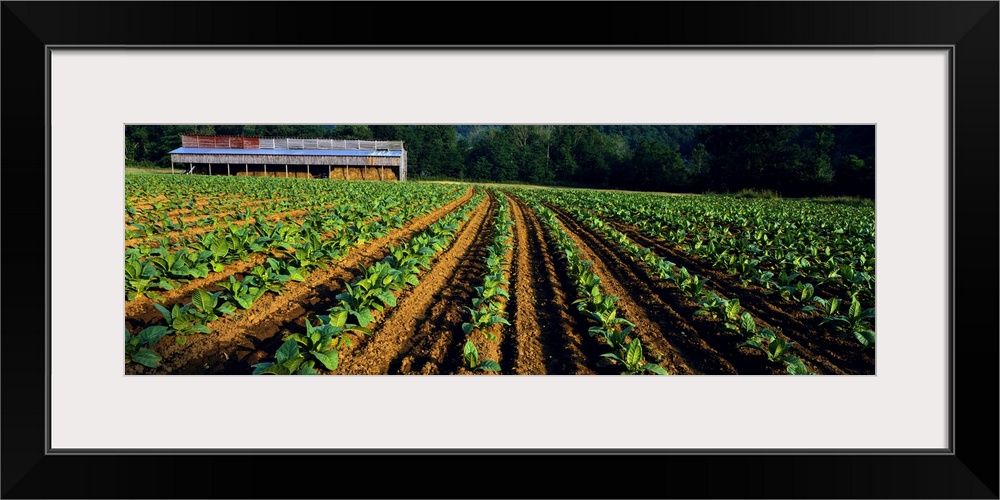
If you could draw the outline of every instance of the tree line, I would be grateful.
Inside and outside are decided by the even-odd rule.
[[[126,165],[170,166],[169,151],[180,146],[180,134],[239,135],[250,137],[283,137],[400,140],[406,145],[409,179],[451,179],[467,181],[520,182],[533,184],[678,192],[737,192],[745,189],[773,191],[785,196],[847,195],[874,198],[875,188],[875,126],[860,125],[744,125],[690,126],[663,125],[283,125],[127,125],[125,133]]]

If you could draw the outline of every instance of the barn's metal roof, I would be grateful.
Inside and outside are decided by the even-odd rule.
[[[229,155],[273,155],[304,156],[378,156],[401,157],[404,151],[399,150],[326,150],[312,149],[308,150],[270,149],[238,149],[216,148],[202,148],[182,147],[169,152],[172,154],[195,154],[204,155],[208,154]]]

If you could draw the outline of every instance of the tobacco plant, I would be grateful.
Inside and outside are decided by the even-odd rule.
[[[125,357],[126,363],[130,362],[134,362],[150,368],[155,368],[159,367],[162,359],[156,352],[151,349],[162,337],[168,333],[168,328],[160,325],[155,325],[146,328],[135,335],[131,334],[126,326],[125,331]]]
[[[624,357],[621,356],[621,352],[604,353],[602,356],[616,360],[626,368],[622,373],[632,375],[641,374],[647,371],[659,375],[666,375],[669,373],[660,366],[654,363],[647,363],[644,358],[640,340],[637,337],[625,345]]]
[[[319,373],[314,370],[316,361],[312,360],[307,360],[305,356],[300,350],[298,341],[290,337],[282,344],[276,352],[274,362],[264,362],[252,365],[253,370],[252,375],[268,374],[281,375],[315,375]]]
[[[852,336],[864,347],[874,347],[875,341],[875,332],[868,327],[868,320],[875,318],[875,312],[874,308],[863,309],[856,295],[852,295],[852,300],[846,315],[831,315],[826,317],[821,321],[820,326],[829,323],[833,323],[835,327],[840,333],[840,338],[847,338]]]
[[[249,309],[253,303],[264,295],[268,291],[256,276],[248,275],[241,280],[237,280],[234,275],[230,275],[227,281],[217,283],[217,285],[225,289],[229,293],[221,297],[228,302],[233,302],[243,309]]]
[[[467,340],[463,349],[463,358],[466,364],[466,367],[475,371],[492,371],[494,372],[502,370],[500,366],[496,361],[490,360],[480,360],[478,350],[474,343],[470,340]]]
[[[186,336],[195,333],[208,334],[212,332],[204,323],[203,316],[197,310],[192,303],[184,304],[177,303],[169,310],[157,303],[152,304],[163,316],[169,329],[169,333],[175,334],[175,340],[178,345],[184,345],[186,342]]]

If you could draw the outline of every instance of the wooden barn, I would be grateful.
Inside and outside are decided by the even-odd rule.
[[[401,141],[348,140],[287,138],[261,138],[226,136],[182,135],[182,147],[170,152],[172,172],[211,175],[231,175],[362,180],[406,181],[406,152]]]

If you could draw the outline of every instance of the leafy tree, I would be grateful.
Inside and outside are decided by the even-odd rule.
[[[401,140],[408,151],[409,178],[425,176],[597,187],[617,187],[679,191],[737,191],[744,188],[776,190],[787,196],[829,194],[874,195],[874,126],[821,125],[811,126],[756,125],[724,126],[636,125],[356,125],[283,125],[135,125],[126,127],[124,141],[126,164],[170,166],[169,151],[180,146],[180,134],[213,134],[261,137],[282,137]]]
[[[842,158],[835,172],[834,183],[838,193],[871,198],[875,198],[875,163],[873,157],[863,158],[850,154]]]
[[[693,149],[688,157],[687,168],[692,187],[698,190],[702,190],[707,187],[710,159],[708,153],[704,144],[699,142]]]
[[[469,175],[471,179],[504,182],[518,180],[519,166],[515,156],[516,144],[516,138],[513,132],[495,129],[489,129],[479,136],[468,152],[465,160],[469,167]]]
[[[329,132],[329,137],[339,139],[346,139],[353,140],[357,139],[362,140],[371,140],[375,139],[373,132],[369,126],[365,125],[338,125]],[[394,140],[392,139],[378,139],[381,140]]]
[[[794,126],[751,125],[749,126],[714,126],[704,129],[702,139],[711,157],[710,172],[712,180],[711,188],[725,191],[734,191],[745,188],[760,189],[780,189],[786,185],[789,173],[797,167],[796,163],[800,153],[795,149],[793,140],[799,135],[799,128]]]
[[[638,175],[634,178],[635,184],[627,187],[664,191],[683,191],[689,186],[689,178],[682,159],[679,153],[676,149],[661,142],[643,141],[636,150],[631,161],[631,169]]]

